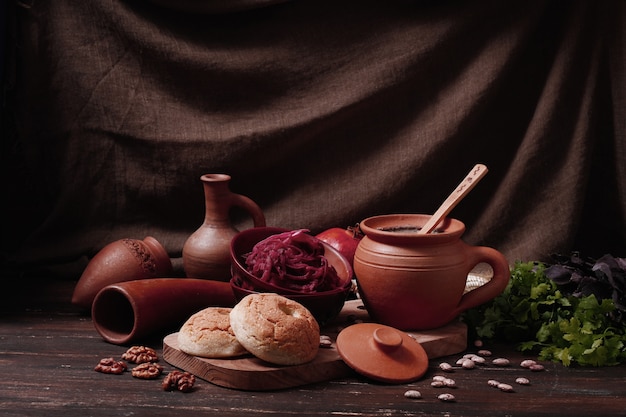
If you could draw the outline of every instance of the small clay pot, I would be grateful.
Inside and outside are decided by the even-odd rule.
[[[195,312],[210,306],[233,307],[236,302],[230,283],[203,279],[179,278],[154,278],[124,282],[106,286],[95,297],[92,308],[92,318],[95,328],[105,341],[115,344],[124,345],[158,334],[165,335],[168,331],[177,329]]]
[[[429,220],[430,215],[408,214],[392,214],[367,218],[360,223],[360,228],[365,234],[355,252],[354,267],[359,293],[370,316],[377,322],[402,330],[426,330],[440,327],[450,322],[467,309],[478,306],[494,298],[503,292],[509,282],[510,274],[509,264],[503,255],[493,248],[469,245],[460,240],[466,226],[458,220],[447,218],[436,232],[427,234],[417,234],[418,230]],[[477,264],[485,262],[493,268],[494,275],[487,283],[465,294],[467,275]]]
[[[120,282],[166,276],[171,276],[173,267],[169,256],[164,248],[155,238],[149,236],[142,240],[126,238],[110,243],[100,250],[91,260],[83,272],[73,292],[72,303],[86,309],[91,309],[92,303],[97,293],[103,288],[108,285]]]

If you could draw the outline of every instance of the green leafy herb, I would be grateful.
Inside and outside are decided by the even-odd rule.
[[[517,262],[511,270],[511,280],[504,292],[490,302],[464,313],[463,318],[477,337],[516,343],[519,350],[535,352],[540,359],[560,362],[567,366],[574,364],[585,366],[598,366],[615,365],[626,361],[626,332],[624,324],[612,298],[603,298],[595,294],[586,295],[569,293],[545,275],[546,268],[544,264],[533,262]]]

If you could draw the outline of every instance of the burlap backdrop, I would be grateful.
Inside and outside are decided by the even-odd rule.
[[[624,1],[308,1],[236,1],[112,0],[108,1],[30,0],[11,5],[5,88],[9,93],[4,156],[3,258],[12,268],[47,268],[75,278],[90,257],[105,244],[123,237],[157,237],[176,261],[187,237],[201,224],[204,210],[200,174],[223,172],[232,175],[231,190],[251,197],[262,207],[270,225],[319,231],[327,227],[351,225],[368,216],[396,212],[431,213],[476,162],[487,164],[491,172],[451,215],[467,223],[467,243],[494,246],[511,260],[546,260],[551,253],[577,249],[596,256],[607,252],[626,257],[626,109]],[[239,213],[232,214],[238,227],[250,225]]]

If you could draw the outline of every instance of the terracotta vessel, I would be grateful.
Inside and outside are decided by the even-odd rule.
[[[122,345],[137,341],[158,334],[164,335],[169,331],[177,330],[193,313],[210,306],[233,307],[236,301],[229,283],[202,279],[178,278],[155,278],[131,281],[110,285],[102,289],[94,300],[92,308],[92,318],[95,328],[105,341]]]
[[[430,215],[408,214],[393,214],[371,217],[362,221],[359,226],[366,235],[359,244],[355,253],[354,268],[360,295],[369,314],[377,322],[403,330],[423,330],[437,328],[449,323],[464,311],[493,299],[503,291],[509,282],[510,275],[509,264],[501,253],[492,248],[469,245],[460,240],[466,226],[456,219],[446,219],[434,233],[418,235],[417,230],[429,220]],[[484,285],[464,294],[468,274],[478,263],[488,263],[494,271],[493,277]]]
[[[230,241],[239,232],[231,223],[229,212],[235,206],[243,209],[249,213],[253,221],[254,227],[265,226],[265,217],[259,206],[248,197],[231,192],[229,188],[230,176],[225,174],[207,174],[200,177],[204,188],[205,208],[205,216],[203,224],[186,240],[182,250],[183,266],[186,276],[191,277],[226,281],[230,281]]]
[[[91,260],[83,272],[73,292],[72,303],[87,309],[91,309],[93,300],[98,292],[107,285],[125,281],[150,278],[171,275],[173,266],[168,254],[164,248],[155,238],[149,236],[142,240],[125,238],[111,243],[102,248]]]
[[[231,275],[235,282],[240,286],[247,289],[260,292],[274,292],[283,295],[303,295],[298,289],[292,289],[281,287],[272,283],[264,281],[254,275],[247,270],[245,263],[245,255],[252,251],[255,245],[261,241],[273,235],[288,231],[288,229],[273,227],[256,227],[238,233],[231,241],[230,255],[231,259]],[[343,284],[341,290],[349,291],[352,285],[351,279],[353,275],[352,267],[349,261],[337,250],[328,244],[322,241],[321,243],[324,248],[324,256],[335,269],[340,279]],[[334,293],[338,290],[336,289],[329,291]],[[319,295],[328,291],[315,293]]]

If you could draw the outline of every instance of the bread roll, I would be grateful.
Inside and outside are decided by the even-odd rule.
[[[223,307],[209,307],[194,314],[185,322],[179,331],[178,336],[178,341],[179,349],[184,352],[191,355],[209,358],[223,358],[239,356],[247,353],[244,347],[239,343],[232,330],[230,323],[230,315],[231,309]]]
[[[319,325],[311,313],[301,304],[280,295],[269,293],[259,293],[246,296],[233,308],[230,314],[230,320],[233,331],[239,342],[251,353],[261,359],[274,364],[283,365],[296,365],[308,362],[315,358],[319,349],[320,337]]]

